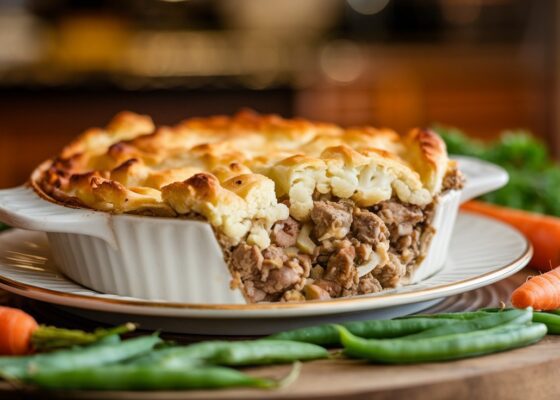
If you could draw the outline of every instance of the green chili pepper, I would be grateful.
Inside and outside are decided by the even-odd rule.
[[[97,343],[83,347],[78,347],[25,357],[23,361],[19,361],[17,357],[12,364],[0,358],[0,375],[10,378],[23,378],[32,372],[68,370],[72,369],[96,366],[114,363],[130,358],[149,351],[157,344],[161,342],[160,338],[156,336],[144,336],[120,342],[116,342],[112,339],[107,338]]]
[[[531,321],[533,316],[532,308],[526,309],[512,309],[504,312],[496,313],[487,313],[483,316],[473,319],[456,321],[458,323],[436,327],[419,333],[403,337],[403,339],[417,339],[441,336],[446,336],[452,334],[464,333],[492,328],[501,325],[509,323],[519,324],[523,324]]]
[[[411,319],[381,320],[359,321],[340,324],[355,335],[365,338],[393,338],[412,334],[436,327],[449,325],[457,322],[443,319],[425,318],[415,318]],[[270,339],[280,339],[311,343],[324,346],[334,346],[340,344],[340,336],[334,325],[330,324],[298,329],[279,333],[269,336]]]
[[[30,375],[26,381],[43,388],[52,389],[77,390],[172,390],[201,389],[237,387],[275,388],[279,386],[280,382],[266,378],[253,377],[233,369],[222,367],[210,366],[187,368],[171,368],[158,366],[138,365],[111,365],[107,366],[73,369],[69,370],[45,370]]]
[[[224,341],[208,341],[186,346],[173,347],[154,351],[150,354],[135,360],[131,360],[129,364],[142,365],[154,364],[172,367],[190,366],[203,363],[210,364],[233,366],[258,365],[285,363],[323,358],[327,358],[330,354],[323,348],[313,344],[296,342],[284,340],[274,340],[263,339],[259,340],[230,342]]]
[[[341,326],[337,326],[345,352],[349,356],[384,363],[412,363],[451,360],[487,354],[524,346],[537,342],[546,335],[547,329],[544,324],[535,323],[528,325],[522,325],[508,324],[485,330],[459,334],[414,340],[396,339],[377,340],[373,339],[364,339],[357,337]]]

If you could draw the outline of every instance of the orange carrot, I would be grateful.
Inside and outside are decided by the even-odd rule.
[[[85,345],[93,343],[107,336],[124,334],[132,331],[136,329],[136,324],[128,323],[107,329],[99,328],[92,332],[86,332],[79,330],[72,330],[42,325],[39,326],[33,317],[21,310],[4,306],[0,306],[0,355],[21,355],[36,351],[50,350],[79,345]]]
[[[8,307],[0,306],[0,355],[22,355],[31,352],[31,338],[34,331],[38,328],[38,324],[33,317],[21,310]]]
[[[477,201],[471,201],[463,204],[462,209],[481,214],[498,219],[513,226],[523,233],[533,245],[534,253],[529,265],[531,267],[543,271],[547,271],[551,269],[553,265],[560,265],[560,218],[519,210]]]
[[[512,293],[511,301],[514,307],[521,308],[532,307],[536,310],[554,310],[560,308],[560,266],[544,274],[533,277],[524,283]]]

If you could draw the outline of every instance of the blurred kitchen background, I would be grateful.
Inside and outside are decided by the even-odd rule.
[[[348,125],[367,124],[390,127],[402,132],[414,126],[442,123],[457,126],[477,137],[490,139],[506,128],[526,128],[545,140],[554,154],[560,154],[559,126],[560,64],[560,3],[553,0],[220,0],[80,0],[0,0],[0,188],[21,184],[35,165],[57,152],[68,141],[87,127],[105,124],[112,115],[124,109],[151,114],[158,124],[173,124],[189,116],[234,112],[243,107],[290,116],[296,115]]]

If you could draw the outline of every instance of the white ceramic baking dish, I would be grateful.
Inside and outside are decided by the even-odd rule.
[[[208,223],[197,221],[129,215],[117,215],[84,209],[66,207],[49,201],[31,185],[27,185],[0,191],[0,220],[14,227],[47,232],[48,238],[54,259],[61,271],[76,282],[100,292],[153,300],[206,304],[244,304],[245,300],[239,290],[231,290],[230,285],[230,275],[220,248]],[[443,196],[436,210],[433,224],[436,232],[427,255],[412,278],[412,282],[418,282],[436,273],[444,264],[451,235],[460,203],[505,185],[508,179],[507,173],[499,167],[473,158],[458,157],[460,170],[466,175],[467,183],[463,191],[452,191]]]

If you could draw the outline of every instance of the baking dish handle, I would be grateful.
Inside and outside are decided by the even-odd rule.
[[[106,241],[114,247],[116,246],[115,236],[111,227],[110,214],[90,210],[70,208],[55,204],[43,199],[28,185],[24,185],[15,188],[0,190],[0,221],[17,228],[40,231],[82,234],[100,238]]]
[[[502,168],[494,164],[474,158],[462,156],[453,156],[452,158],[458,162],[459,169],[464,175],[466,179],[465,187],[462,189],[460,201],[462,203],[484,194],[498,189],[506,185],[509,179],[508,173]]]

